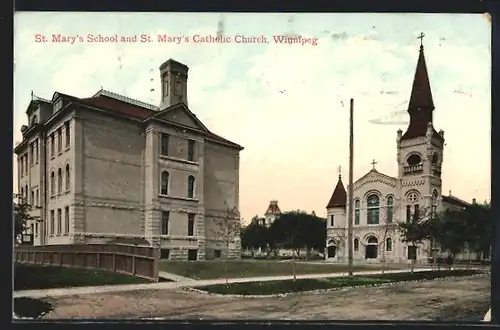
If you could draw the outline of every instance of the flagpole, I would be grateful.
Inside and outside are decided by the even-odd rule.
[[[348,257],[348,275],[353,277],[353,207],[352,209],[353,203],[353,145],[354,141],[353,136],[353,100],[351,97],[350,102],[350,114],[349,149],[349,174],[348,197],[348,205],[347,209],[348,215],[348,231],[347,235]]]

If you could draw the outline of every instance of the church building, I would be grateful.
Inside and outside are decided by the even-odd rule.
[[[33,97],[26,111],[28,124],[21,127],[23,140],[14,149],[18,163],[18,193],[32,208],[33,221],[28,224],[27,234],[34,235],[34,245],[120,243],[160,247],[163,259],[199,260],[240,256],[239,232],[228,248],[220,234],[230,221],[240,221],[239,206],[239,167],[241,146],[210,131],[188,107],[188,66],[171,59],[160,65],[161,89],[161,101],[158,107],[101,89],[92,97],[80,98],[58,92],[49,100]]]
[[[349,211],[347,203],[348,197],[340,174],[332,196],[327,205],[327,237],[325,259],[335,262],[347,262],[347,212],[353,212],[353,257],[355,262],[403,262],[414,259],[420,262],[426,262],[431,252],[429,244],[423,244],[415,248],[402,242],[396,226],[397,222],[405,221],[411,217],[421,218],[433,212],[440,212],[446,209],[466,207],[469,203],[453,196],[443,194],[441,174],[445,139],[443,130],[436,131],[433,124],[433,116],[434,106],[424,54],[424,49],[421,44],[408,107],[410,121],[406,131],[398,130],[396,140],[396,153],[398,165],[398,176],[390,176],[380,172],[376,169],[374,160],[372,169],[353,183],[353,208]]]

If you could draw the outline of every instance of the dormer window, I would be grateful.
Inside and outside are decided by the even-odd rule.
[[[61,109],[63,105],[63,101],[61,100],[57,100],[59,101],[56,101],[54,105],[53,110],[55,112]]]

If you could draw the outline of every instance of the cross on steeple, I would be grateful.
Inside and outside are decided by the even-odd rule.
[[[375,165],[378,163],[374,160],[376,159],[373,159],[372,163],[371,163],[373,167],[373,170],[375,170]]]
[[[417,39],[420,39],[421,45],[422,48],[423,46],[423,37],[425,37],[425,35],[422,31],[419,36],[418,35]]]

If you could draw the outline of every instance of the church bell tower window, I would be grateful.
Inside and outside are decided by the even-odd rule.
[[[182,94],[182,83],[180,79],[176,79],[175,84],[175,91],[174,91],[176,96],[181,96]]]

